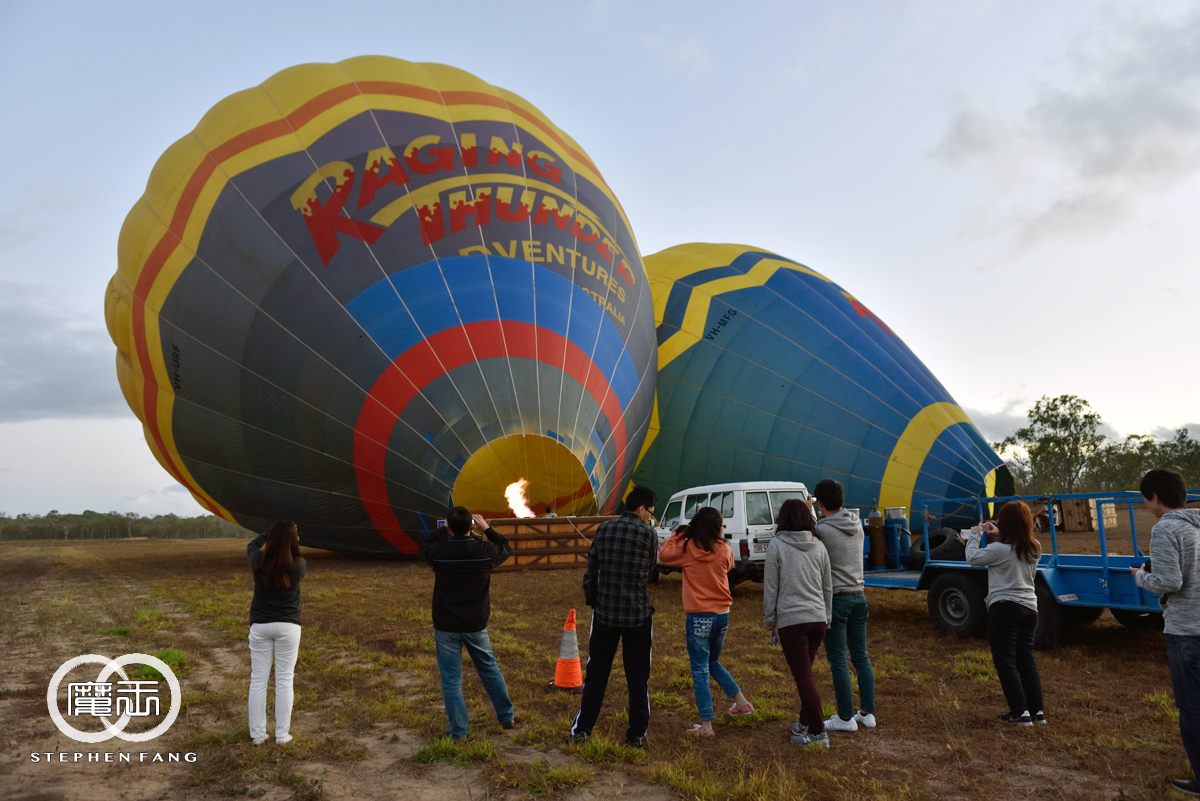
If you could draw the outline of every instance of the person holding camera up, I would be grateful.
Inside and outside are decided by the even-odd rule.
[[[1200,509],[1188,509],[1186,484],[1181,474],[1172,470],[1159,469],[1148,472],[1143,478],[1139,487],[1148,508],[1159,520],[1152,529],[1150,547],[1152,562],[1130,568],[1135,582],[1140,588],[1161,595],[1169,666],[1183,743],[1194,773],[1193,779],[1171,781],[1173,787],[1188,796],[1200,796],[1200,699]]]
[[[514,725],[514,712],[505,680],[494,658],[487,626],[490,613],[490,581],[492,569],[505,561],[512,554],[508,541],[491,527],[483,517],[460,506],[449,511],[446,524],[420,544],[419,555],[435,572],[435,581],[432,599],[432,618],[435,631],[436,656],[441,682],[444,705],[449,721],[446,731],[454,740],[465,740],[468,732],[468,714],[462,691],[462,650],[465,646],[502,727],[510,730]]]
[[[969,565],[987,567],[988,593],[985,599],[988,612],[988,631],[994,665],[1009,709],[1000,719],[1025,726],[1047,722],[1044,712],[1041,682],[1034,654],[1034,639],[1038,618],[1035,584],[1041,545],[1034,536],[1032,512],[1027,504],[1018,501],[1007,503],[1001,508],[997,523],[986,522],[972,528],[966,538],[965,559]],[[981,536],[986,533],[990,540],[986,547],[981,547]]]

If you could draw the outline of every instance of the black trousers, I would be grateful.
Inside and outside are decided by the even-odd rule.
[[[618,644],[623,642],[623,664],[629,695],[627,740],[645,736],[650,714],[648,686],[651,662],[652,638],[652,616],[648,616],[642,625],[634,627],[611,627],[597,620],[593,612],[589,640],[589,651],[581,705],[571,728],[571,734],[590,733],[600,713]]]
[[[988,628],[993,662],[1011,714],[1018,715],[1027,711],[1032,715],[1044,710],[1040,676],[1034,656],[1034,638],[1038,617],[1035,610],[1013,601],[997,601],[988,608]]]

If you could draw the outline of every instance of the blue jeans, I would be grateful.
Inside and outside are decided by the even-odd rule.
[[[850,720],[856,711],[853,701],[853,691],[847,657],[853,663],[857,677],[860,699],[860,710],[871,713],[875,712],[875,679],[866,644],[866,629],[869,612],[868,604],[864,594],[849,595],[834,595],[833,600],[833,617],[832,624],[825,636],[826,653],[831,667],[831,675],[836,698],[838,716],[844,720]]]
[[[1200,779],[1200,636],[1166,634],[1167,653],[1176,705],[1179,711],[1179,721],[1181,737],[1195,776]]]
[[[711,721],[714,717],[713,703],[710,685],[710,676],[715,680],[728,697],[733,698],[740,690],[738,684],[719,661],[729,623],[729,614],[687,613],[686,619],[687,647],[690,659],[695,699],[701,721]]]
[[[462,648],[465,646],[500,722],[504,724],[513,720],[514,712],[509,696],[505,680],[495,660],[487,630],[466,633],[446,632],[435,629],[436,656],[441,682],[444,704],[449,721],[446,732],[455,739],[465,739],[468,729],[468,714],[462,691]]]

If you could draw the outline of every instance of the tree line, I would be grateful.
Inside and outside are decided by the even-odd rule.
[[[240,526],[211,515],[184,517],[171,514],[146,517],[131,513],[85,511],[80,514],[61,514],[55,509],[44,515],[19,514],[14,517],[0,511],[0,540],[64,540],[119,539],[139,537],[173,539],[196,539],[238,537],[247,537],[251,533]]]
[[[1042,396],[1027,413],[1027,424],[1012,435],[992,446],[1005,460],[1019,494],[1090,492],[1137,489],[1143,475],[1151,469],[1170,468],[1181,472],[1189,488],[1200,487],[1200,441],[1191,437],[1187,428],[1177,429],[1169,440],[1147,435],[1129,435],[1123,440],[1109,439],[1101,431],[1103,421],[1086,400],[1073,395]]]

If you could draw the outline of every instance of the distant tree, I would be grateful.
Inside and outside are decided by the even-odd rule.
[[[1071,395],[1062,395],[1056,398],[1042,396],[1027,413],[1028,424],[998,444],[997,451],[1002,455],[1009,454],[1010,472],[1027,474],[1026,492],[1077,492],[1093,454],[1103,446],[1105,437],[1099,432],[1101,418],[1084,399]]]
[[[1146,472],[1161,465],[1162,442],[1151,435],[1130,435],[1123,441],[1109,441],[1096,450],[1090,458],[1082,483],[1082,491],[1136,490]]]
[[[1176,430],[1174,439],[1163,442],[1159,449],[1159,462],[1155,467],[1167,467],[1178,470],[1182,473],[1189,488],[1200,487],[1200,441],[1190,438],[1188,429],[1182,428]]]

